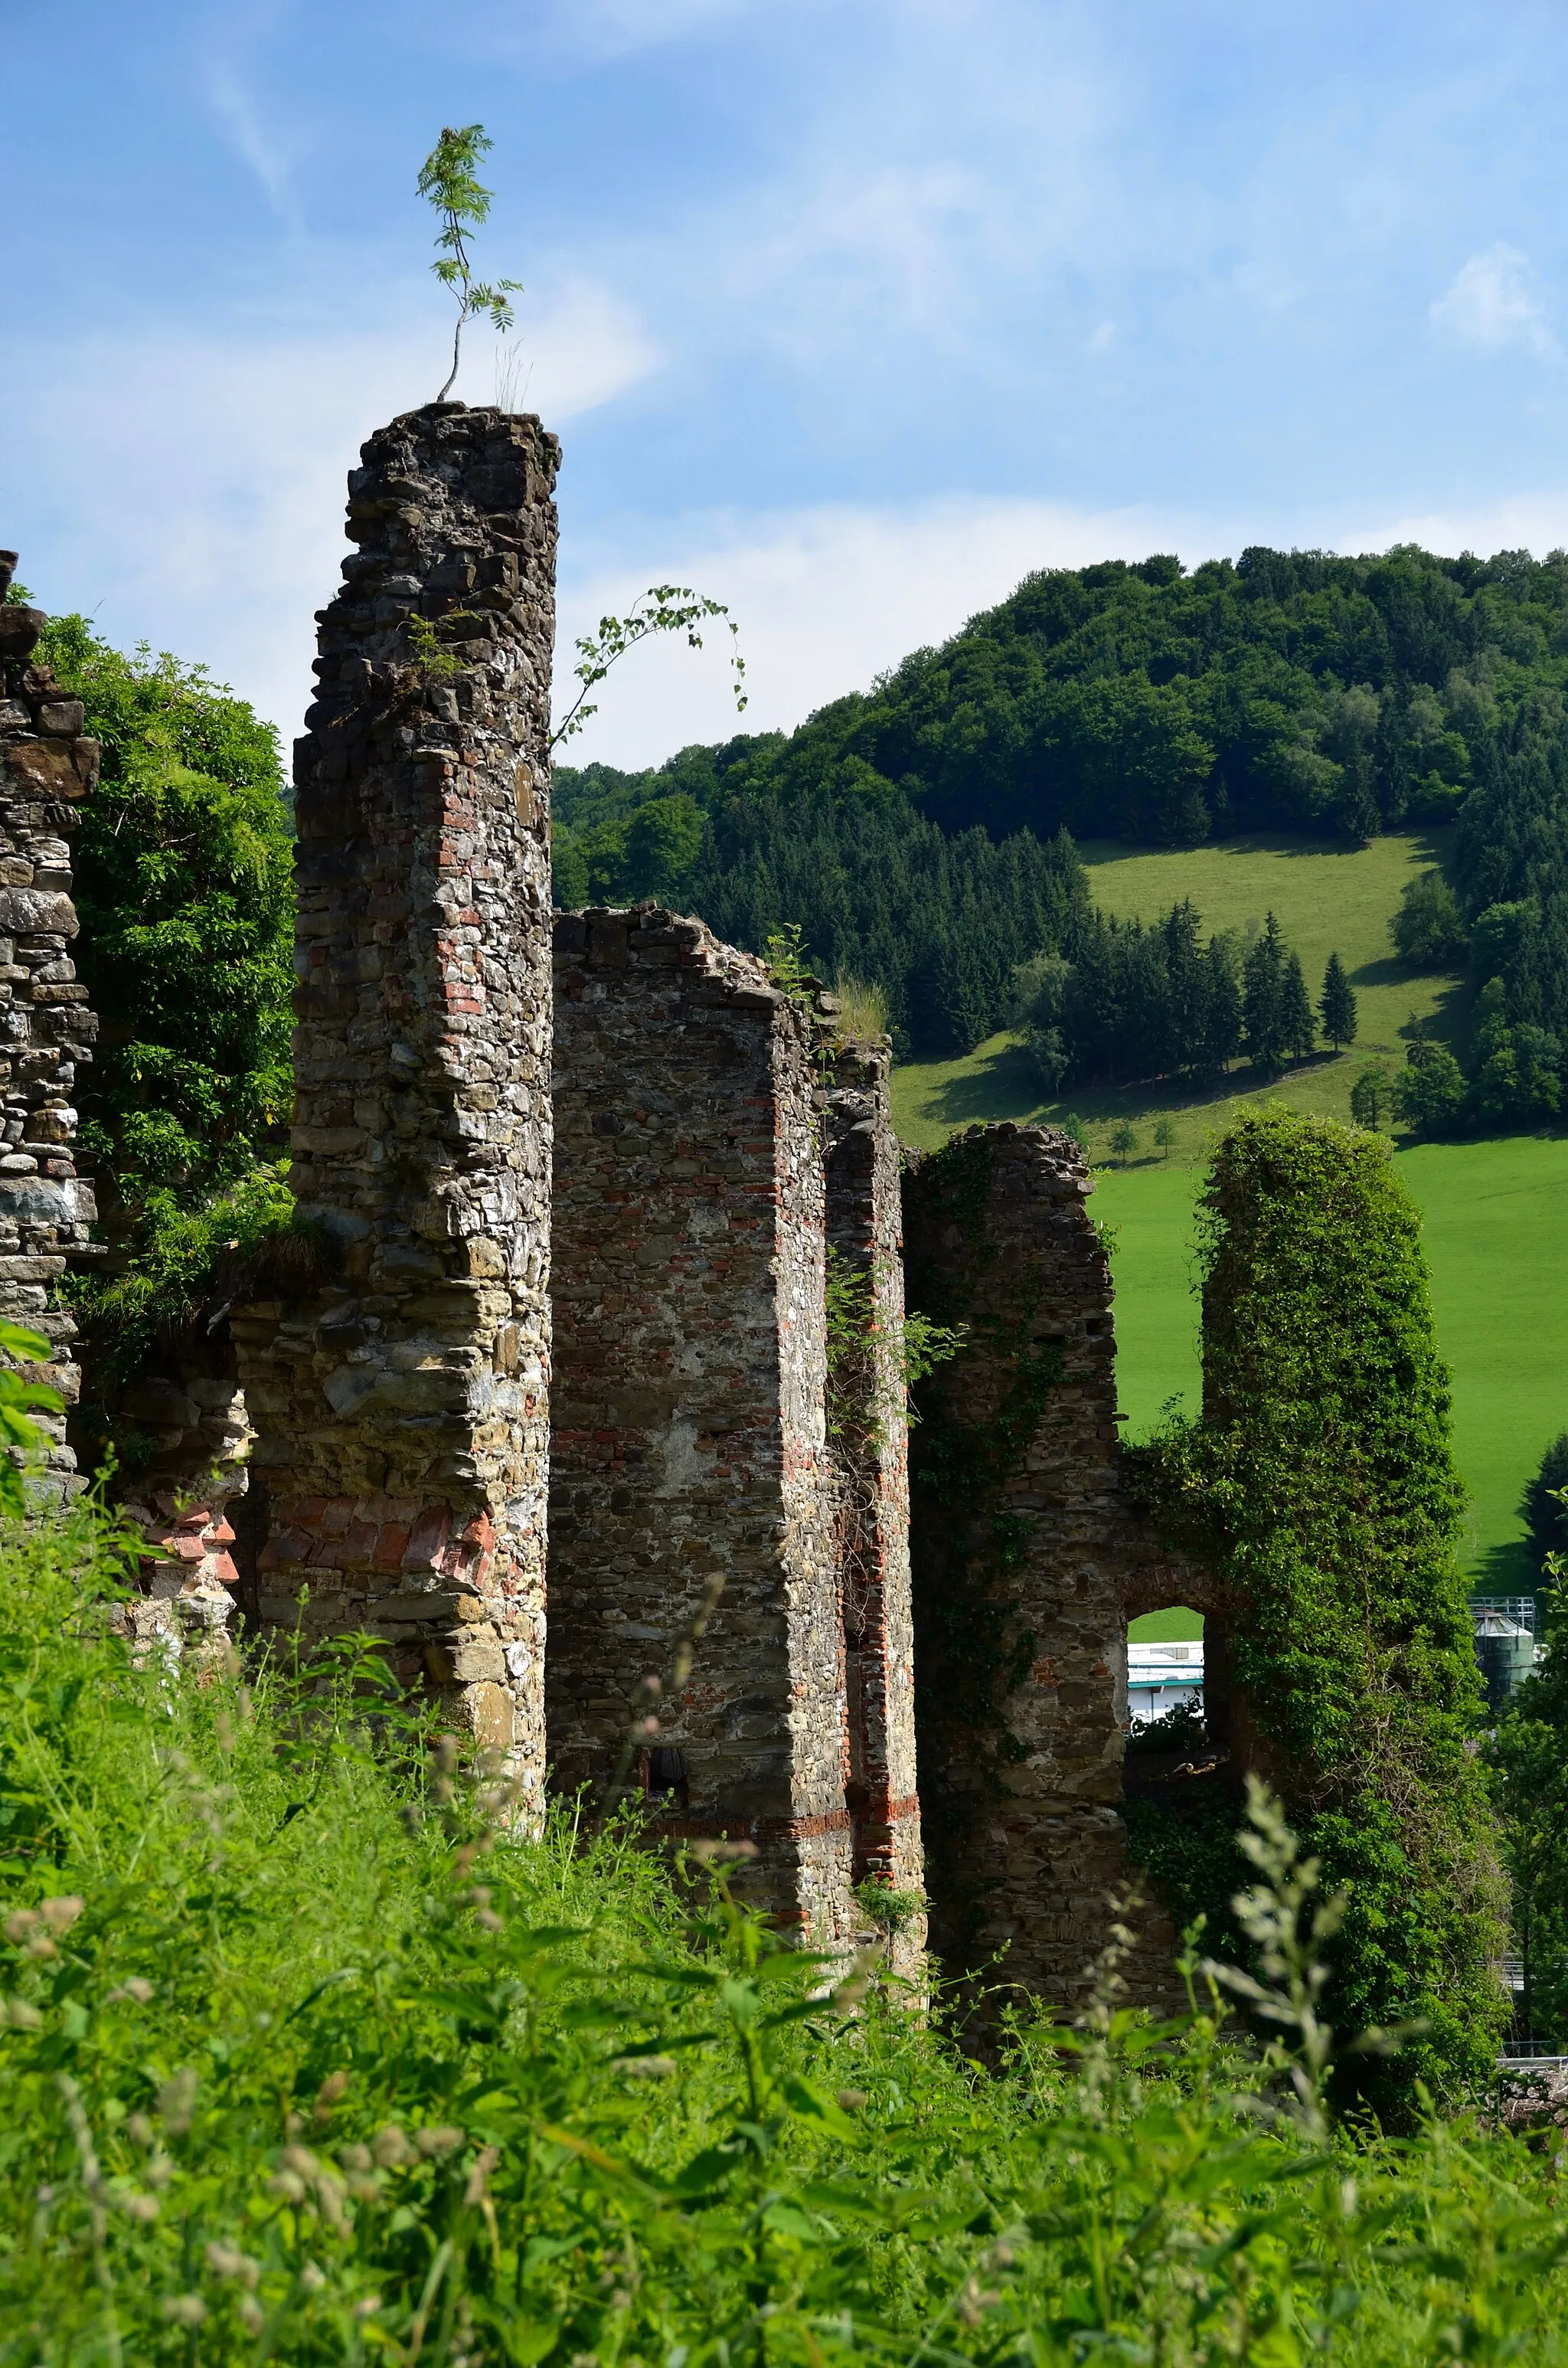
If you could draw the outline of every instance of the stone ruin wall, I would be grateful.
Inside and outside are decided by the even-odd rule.
[[[293,1184],[303,1223],[319,1239],[321,1277],[302,1288],[297,1274],[232,1320],[246,1401],[258,1435],[250,1467],[267,1506],[256,1593],[263,1622],[293,1622],[303,1589],[307,1633],[365,1626],[386,1640],[400,1674],[431,1684],[461,1725],[506,1754],[536,1804],[543,1759],[543,1590],[549,1370],[549,715],[558,447],[535,418],[437,404],[397,420],[370,438],[351,480],[344,586],[320,618],[319,688],[295,753],[299,837]],[[424,620],[437,639],[422,650],[411,620]]]
[[[72,1357],[73,1319],[50,1303],[69,1259],[93,1255],[89,1229],[97,1212],[91,1184],[75,1175],[74,1094],[76,1068],[91,1060],[97,1027],[69,955],[79,927],[72,898],[71,841],[78,805],[98,780],[99,746],[83,734],[84,711],[32,657],[45,621],[42,611],[5,598],[17,560],[0,551],[0,1316],[47,1338],[51,1357],[21,1369],[27,1378],[58,1390],[68,1406],[77,1400],[81,1374]],[[37,1416],[49,1445],[31,1488],[40,1505],[58,1504],[81,1486],[62,1414]]]
[[[917,1724],[933,1910],[931,1941],[950,1972],[978,1975],[1005,1949],[999,1975],[1063,2006],[1081,2005],[1109,1928],[1108,1899],[1139,1891],[1121,1816],[1129,1612],[1190,1597],[1189,1574],[1169,1561],[1130,1508],[1121,1487],[1109,1265],[1085,1205],[1093,1188],[1077,1145],[1057,1131],[1006,1124],[975,1128],[913,1167],[903,1195],[912,1292],[927,1311],[968,1328],[963,1349],[927,1392],[928,1420],[915,1434],[914,1503]],[[1174,2008],[1176,1936],[1164,1914],[1145,1905],[1131,1920],[1139,1941],[1121,1975],[1135,1999]]]
[[[751,1887],[822,1937],[846,1938],[855,1923],[844,1647],[826,1436],[824,1292],[826,1200],[817,1061],[822,1021],[773,985],[758,961],[718,943],[702,924],[650,909],[567,915],[557,922],[551,1633],[547,1667],[548,1730],[554,1783],[602,1805],[622,1767],[666,1833],[750,1840],[762,1855]],[[684,1680],[671,1664],[719,1586]],[[658,1733],[632,1734],[653,1713]]]
[[[976,1129],[985,1189],[955,1212],[942,1154],[901,1180],[884,1050],[841,1042],[832,997],[790,996],[699,923],[649,908],[557,916],[551,1082],[548,727],[558,448],[534,420],[449,404],[409,415],[370,438],[351,484],[346,586],[322,615],[319,694],[296,752],[300,841],[294,1180],[305,1224],[210,1340],[125,1403],[160,1442],[139,1507],[157,1554],[139,1633],[168,1633],[170,1606],[220,1622],[238,1584],[223,1503],[246,1485],[246,1617],[314,1632],[366,1626],[480,1738],[506,1751],[535,1809],[545,1778],[602,1804],[620,1765],[668,1834],[747,1836],[760,1850],[753,1893],[827,1941],[865,1929],[852,1887],[866,1877],[932,1896],[932,1938],[953,1970],[976,1969],[1005,1942],[1007,1975],[1065,2005],[1077,2000],[1130,1868],[1119,1816],[1127,1615],[1195,1588],[1142,1535],[1119,1496],[1108,1276],[1076,1150],[1040,1129]],[[11,1039],[0,1191],[0,1305],[60,1343],[47,1376],[73,1395],[69,1320],[45,1304],[68,1255],[90,1255],[91,1189],[74,1178],[70,1087],[94,1027],[71,972],[68,827],[97,766],[78,710],[27,663],[40,620],[2,608],[0,930]],[[903,1224],[920,1304],[971,1326],[933,1401],[972,1435],[1006,1429],[1020,1334],[1062,1360],[983,1518],[957,1520],[935,1485],[937,1433],[918,1440],[914,1614],[903,1371]],[[828,1384],[824,1277],[828,1251],[871,1322]],[[989,1624],[1004,1648],[981,1722],[958,1658]],[[1131,1972],[1137,1994],[1165,1999],[1172,1936],[1155,1918]],[[687,1674],[652,1704],[716,1578],[723,1579]],[[56,1425],[47,1485],[78,1485]],[[551,1534],[550,1649],[543,1626],[547,1472]],[[913,1970],[924,1931],[915,1922],[889,1952]],[[439,628],[434,662],[408,620]]]
[[[911,1596],[908,1436],[903,1351],[904,1291],[900,1150],[891,1118],[891,1052],[883,1045],[851,1044],[838,1051],[825,1098],[826,1240],[837,1277],[854,1279],[870,1324],[864,1348],[848,1355],[848,1370],[830,1391],[838,1607],[844,1645],[846,1729],[846,1798],[852,1816],[854,1877],[919,1896],[925,1887],[915,1731],[915,1645]],[[917,1916],[900,1930],[892,1952],[895,1962],[914,1961],[925,1943],[925,1917]]]

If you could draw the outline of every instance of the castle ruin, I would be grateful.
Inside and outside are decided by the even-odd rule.
[[[914,1972],[926,1927],[951,1972],[979,1971],[1005,1947],[1004,1975],[1062,2005],[1080,1998],[1131,1870],[1119,1814],[1127,1617],[1176,1583],[1124,1502],[1116,1431],[1110,1281],[1076,1146],[1041,1128],[983,1128],[906,1172],[892,1126],[887,1049],[849,1039],[835,1000],[654,907],[551,913],[549,723],[558,447],[535,418],[437,403],[379,430],[351,477],[345,584],[320,615],[319,687],[296,753],[299,882],[292,1179],[308,1254],[278,1260],[223,1317],[203,1359],[144,1383],[165,1415],[137,1508],[153,1543],[159,1614],[221,1620],[236,1595],[251,1625],[373,1633],[405,1681],[432,1688],[456,1723],[505,1759],[531,1816],[550,1783],[598,1814],[630,1792],[658,1833],[749,1843],[751,1894],[822,1946],[846,1946],[868,1929],[868,1884],[909,1896],[888,1951]],[[79,713],[27,665],[30,611],[0,609],[4,997],[12,1017],[0,1191],[0,1309],[48,1328],[69,1385],[69,1323],[46,1308],[51,1280],[87,1246],[92,1195],[73,1175],[69,1084],[92,1032],[72,970],[67,832],[96,761]],[[903,1346],[906,1277],[913,1304],[960,1332],[960,1352],[926,1391],[911,1486]],[[1172,1936],[1155,1920],[1134,1987],[1159,1997]],[[62,1430],[50,1454],[56,1486],[74,1485]]]

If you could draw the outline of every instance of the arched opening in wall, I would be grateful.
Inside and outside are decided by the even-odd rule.
[[[1217,1622],[1180,1602],[1147,1611],[1128,1622],[1125,1671],[1119,1711],[1127,1739],[1124,1765],[1124,1793],[1128,1798],[1165,1798],[1221,1775],[1228,1759],[1222,1710],[1211,1692],[1211,1645],[1221,1644]]]

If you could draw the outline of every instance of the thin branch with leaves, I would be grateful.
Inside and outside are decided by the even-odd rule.
[[[731,661],[737,713],[748,705],[744,687],[745,663],[738,649],[738,629],[726,606],[686,586],[659,584],[643,592],[625,617],[602,616],[597,632],[577,638],[579,661],[574,671],[581,689],[550,739],[551,751],[583,729],[598,710],[587,701],[589,693],[605,679],[613,665],[642,643],[659,634],[684,632],[691,649],[704,646],[699,626],[709,618],[725,621],[733,640]]]

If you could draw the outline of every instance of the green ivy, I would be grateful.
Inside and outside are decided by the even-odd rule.
[[[1024,1756],[1002,1709],[1034,1661],[1039,1639],[1017,1621],[1007,1580],[1025,1564],[1033,1523],[1001,1508],[1062,1370],[1062,1348],[1032,1338],[1045,1287],[1037,1268],[1018,1271],[1006,1318],[978,1307],[975,1282],[1001,1254],[987,1232],[994,1148],[987,1130],[974,1129],[921,1162],[907,1189],[920,1209],[920,1225],[907,1227],[906,1268],[911,1293],[960,1343],[946,1369],[922,1383],[915,1394],[921,1429],[912,1437],[911,1478],[914,1531],[937,1548],[937,1555],[916,1554],[914,1576],[917,1652],[917,1722],[926,1731],[957,1724],[983,1737],[989,1798],[1003,1790],[1000,1770]],[[923,1824],[933,1860],[948,1859],[954,1882],[961,1890],[963,1848],[971,1805],[948,1786],[927,1784],[922,1794]],[[969,1422],[960,1412],[972,1402],[968,1375],[979,1360],[1004,1378],[985,1419]],[[939,1264],[922,1255],[922,1242],[955,1226],[967,1247],[963,1261]]]
[[[1362,2085],[1380,2104],[1396,2104],[1418,2078],[1441,2093],[1485,2073],[1506,2010],[1491,1964],[1501,1952],[1500,1894],[1483,1783],[1474,1755],[1480,1694],[1465,1589],[1454,1552],[1462,1493],[1451,1456],[1449,1376],[1437,1352],[1416,1213],[1379,1137],[1277,1109],[1245,1116],[1221,1144],[1199,1205],[1205,1395],[1201,1419],[1171,1427],[1132,1460],[1138,1484],[1169,1534],[1210,1560],[1231,1603],[1230,1654],[1251,1737],[1236,1733],[1349,1903],[1335,1953],[1331,2016],[1341,2030],[1421,2021],[1426,2035],[1387,2066],[1369,2058]],[[1174,1861],[1140,1816],[1140,1839],[1154,1871]],[[1179,1914],[1213,1906],[1178,1877],[1172,1887]]]

